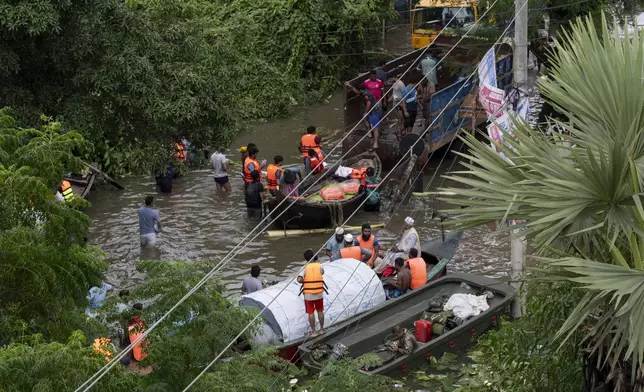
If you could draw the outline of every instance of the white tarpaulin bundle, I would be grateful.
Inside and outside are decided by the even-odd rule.
[[[341,259],[322,264],[324,271],[324,281],[327,287],[328,294],[324,293],[325,329],[336,323],[371,309],[385,301],[385,293],[380,280],[369,266],[354,259]],[[270,332],[266,327],[255,340],[260,342],[275,344],[281,342],[288,342],[303,337],[310,329],[305,311],[304,296],[299,294],[301,285],[295,281],[285,281],[256,292],[242,296],[239,302],[240,306],[252,306],[262,309],[268,306],[263,315],[264,321],[274,333],[274,339],[269,338]],[[273,341],[276,337],[280,341]],[[275,301],[268,305],[276,297]]]

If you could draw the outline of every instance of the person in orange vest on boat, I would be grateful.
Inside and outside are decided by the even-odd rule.
[[[138,316],[134,316],[131,321],[128,327],[128,332],[130,343],[131,344],[142,335],[145,330],[145,325],[143,320]],[[140,361],[147,357],[144,347],[146,341],[147,340],[143,339],[132,348],[132,355],[135,361]]]
[[[340,251],[340,258],[352,258],[359,261],[367,263],[372,257],[372,253],[369,249],[359,246],[354,246],[354,239],[353,235],[349,233],[345,235],[344,240],[344,247]]]
[[[406,265],[408,265],[411,273],[411,284],[410,288],[413,290],[422,286],[427,283],[427,270],[426,263],[422,257],[419,257],[418,250],[415,248],[411,248],[409,252],[409,260],[406,261]]]
[[[325,168],[324,169],[324,164],[321,159],[319,159],[318,155],[314,149],[309,149],[308,156],[305,162],[305,170],[306,174],[310,173],[311,171],[315,174],[319,174],[324,172]]]
[[[274,158],[274,163],[269,165],[266,170],[267,174],[267,188],[271,194],[271,195],[276,196],[280,189],[279,185],[284,171],[281,167],[283,161],[283,157],[277,154]]]
[[[59,191],[63,197],[66,202],[70,202],[74,197],[73,190],[70,182],[66,180],[63,180],[59,189]]]
[[[262,181],[261,171],[266,165],[266,161],[264,160],[261,165],[256,159],[256,156],[259,151],[256,147],[252,147],[247,150],[248,156],[245,160],[243,168],[244,180],[246,185],[253,182],[253,179],[251,174],[253,170],[257,170],[259,172],[259,176],[258,183]]]
[[[315,318],[314,312],[316,312],[318,317],[318,321],[320,325],[319,334],[324,334],[324,301],[323,294],[327,292],[323,277],[324,270],[313,251],[309,249],[304,253],[304,257],[307,262],[303,272],[298,276],[297,281],[302,284],[300,294],[304,293],[305,309],[307,314],[312,336],[317,336]]]
[[[378,265],[379,269],[384,269],[382,258],[379,257],[380,249],[380,245],[377,238],[372,234],[371,226],[367,223],[362,225],[362,230],[361,235],[357,236],[354,245],[367,249],[372,253],[371,258],[366,262],[370,267],[374,268],[374,265]]]
[[[309,126],[306,131],[306,134],[302,136],[299,147],[299,151],[301,152],[303,160],[306,160],[308,157],[308,151],[311,149],[320,148],[319,140],[316,142],[316,126]]]

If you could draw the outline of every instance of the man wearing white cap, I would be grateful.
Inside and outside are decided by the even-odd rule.
[[[340,250],[340,254],[341,258],[352,258],[360,261],[366,263],[370,260],[372,256],[372,252],[370,250],[360,246],[353,245],[354,241],[353,235],[349,233],[344,236],[344,247]]]
[[[331,262],[338,259],[342,257],[340,255],[340,251],[344,246],[344,230],[341,226],[335,229],[335,236],[327,241],[326,246],[326,253],[329,257]]]
[[[405,220],[404,232],[400,240],[392,250],[387,255],[383,264],[388,265],[393,265],[396,258],[408,259],[409,250],[413,248],[417,249],[421,249],[421,246],[418,233],[413,226],[415,222],[411,217],[406,217]]]

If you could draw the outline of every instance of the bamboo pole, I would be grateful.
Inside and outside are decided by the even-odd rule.
[[[335,228],[323,228],[319,229],[297,230],[270,230],[266,231],[266,236],[270,238],[280,238],[292,236],[296,236],[308,234],[323,234],[330,233],[334,232]],[[349,227],[344,227],[345,231],[360,231],[362,226],[347,226]],[[376,224],[371,224],[371,229],[382,228],[385,226],[384,223],[380,223]]]
[[[412,195],[416,197],[426,197],[445,196],[453,196],[458,195],[454,192],[446,192],[437,191],[433,192],[413,192]]]

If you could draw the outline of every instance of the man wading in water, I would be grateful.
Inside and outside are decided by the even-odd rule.
[[[145,199],[145,206],[140,208],[138,212],[140,232],[140,243],[142,247],[155,247],[157,239],[157,234],[161,229],[160,215],[158,210],[152,208],[154,197],[148,195]]]

